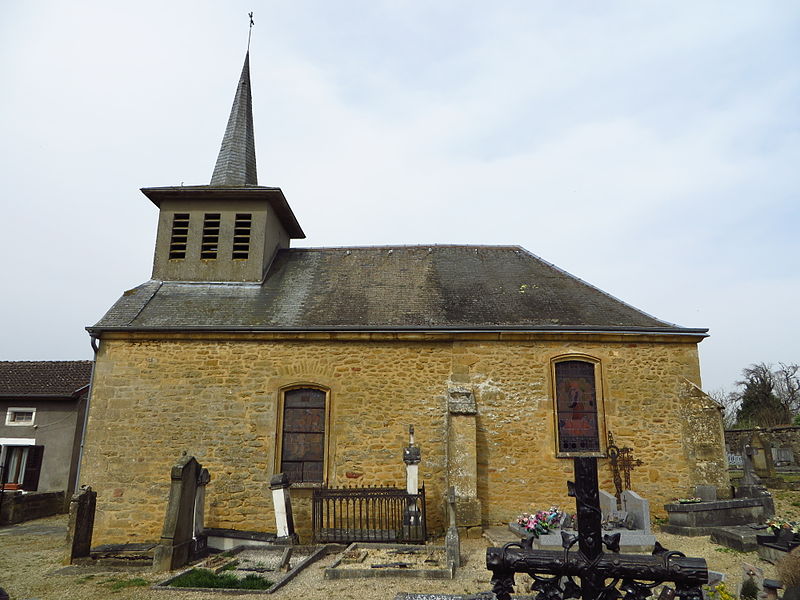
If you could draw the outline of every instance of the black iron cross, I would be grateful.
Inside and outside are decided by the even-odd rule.
[[[493,590],[498,600],[509,600],[513,589],[515,572],[529,573],[535,580],[531,590],[538,592],[536,600],[565,600],[569,598],[579,598],[585,600],[643,600],[651,595],[653,588],[665,582],[675,582],[675,594],[683,600],[701,600],[702,596],[700,586],[708,581],[706,561],[700,558],[687,558],[682,553],[668,551],[657,543],[652,555],[619,555],[620,534],[602,535],[597,470],[597,459],[593,457],[574,457],[575,483],[568,482],[569,493],[576,498],[578,535],[562,532],[562,551],[532,550],[533,537],[518,543],[510,543],[501,548],[487,548],[487,568],[492,571]],[[578,552],[569,551],[577,542]],[[603,553],[604,544],[611,554]],[[580,578],[580,586],[575,581],[575,577]]]

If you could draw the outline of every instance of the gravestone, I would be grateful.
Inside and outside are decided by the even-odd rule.
[[[699,498],[705,502],[713,502],[717,500],[717,491],[715,486],[711,485],[695,485],[695,496]]]
[[[173,570],[188,564],[194,541],[196,494],[203,469],[193,456],[184,455],[171,469],[171,485],[161,540],[155,551],[153,562],[153,570],[157,572]]]
[[[753,450],[752,459],[753,468],[757,476],[762,479],[771,479],[776,476],[771,447],[765,441],[761,434],[757,432],[751,436],[750,445]]]
[[[615,495],[609,493],[603,490],[599,490],[600,506],[603,521],[605,520],[618,511],[617,499],[616,499]]]
[[[455,489],[452,485],[448,490],[447,495],[447,499],[449,522],[449,526],[446,534],[445,541],[446,555],[448,563],[457,568],[460,567],[460,542],[458,530],[456,523],[456,498]]]
[[[70,502],[68,528],[66,542],[67,549],[63,564],[69,565],[77,558],[89,557],[90,553],[95,514],[97,493],[92,490],[90,486],[82,486],[81,490],[73,496]]]
[[[278,473],[271,478],[270,483],[270,489],[272,490],[273,504],[275,514],[277,538],[292,543],[298,543],[298,537],[294,529],[293,514],[290,495],[290,482],[285,473]]]
[[[649,505],[649,501],[645,499],[638,494],[630,490],[624,490],[621,495],[623,509],[628,513],[628,517],[632,517],[633,524],[636,530],[641,530],[644,535],[650,535],[651,531]]]
[[[744,475],[736,489],[736,498],[756,498],[769,494],[755,470],[753,459],[757,451],[749,443],[745,443],[742,451]]]

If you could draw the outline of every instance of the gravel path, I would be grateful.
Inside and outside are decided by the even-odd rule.
[[[123,600],[186,600],[218,597],[209,593],[150,589],[150,585],[164,578],[153,574],[145,569],[116,569],[108,567],[61,566],[67,516],[61,515],[11,527],[0,528],[0,584],[14,600],[32,599],[49,600],[105,600],[109,598]],[[331,598],[350,600],[391,600],[400,592],[465,594],[490,590],[490,573],[485,567],[485,548],[490,544],[484,539],[462,541],[462,555],[467,562],[457,573],[455,579],[430,581],[417,579],[389,578],[358,580],[323,580],[323,569],[335,560],[334,554],[314,564],[275,594],[227,594],[218,598],[257,598],[327,600]],[[726,573],[734,586],[738,584],[742,562],[748,562],[763,569],[766,577],[776,578],[774,566],[758,559],[756,553],[740,554],[710,543],[709,537],[689,538],[656,532],[657,539],[667,548],[682,551],[688,556],[705,557],[710,569]],[[775,494],[778,513],[794,519],[800,511],[800,492],[779,492]]]

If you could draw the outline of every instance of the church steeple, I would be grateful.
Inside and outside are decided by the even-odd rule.
[[[232,107],[220,150],[210,183],[211,186],[239,187],[249,185],[257,185],[257,177],[252,108],[249,62],[249,49],[248,49],[238,84]]]
[[[143,192],[160,210],[152,279],[166,281],[217,282],[263,282],[276,252],[289,248],[291,239],[301,239],[305,237],[280,188],[258,186],[257,180],[250,80],[248,47],[229,118],[210,185],[141,188]]]

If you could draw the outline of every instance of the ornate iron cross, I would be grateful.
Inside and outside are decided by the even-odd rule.
[[[675,594],[683,600],[702,600],[701,586],[708,578],[706,560],[699,558],[688,558],[680,552],[668,551],[657,543],[652,555],[619,555],[620,534],[602,535],[597,470],[597,459],[593,457],[578,457],[574,459],[575,483],[568,482],[569,495],[576,498],[578,525],[577,536],[562,531],[562,551],[532,550],[533,537],[498,548],[487,548],[487,568],[492,571],[493,590],[498,600],[509,600],[513,591],[515,574],[519,572],[529,573],[535,580],[531,590],[538,592],[536,600],[565,600],[571,598],[586,600],[643,600],[652,595],[652,589],[665,582],[675,582]],[[578,552],[569,552],[577,542]],[[604,544],[611,554],[603,553]],[[580,578],[580,586],[575,581],[575,577]]]
[[[620,448],[615,444],[613,434],[609,430],[608,439],[607,452],[613,480],[615,487],[615,495],[618,503],[620,502],[622,490],[631,490],[631,480],[630,482],[631,471],[636,467],[645,464],[639,459],[634,459],[632,455],[633,449],[629,447],[624,447]]]

